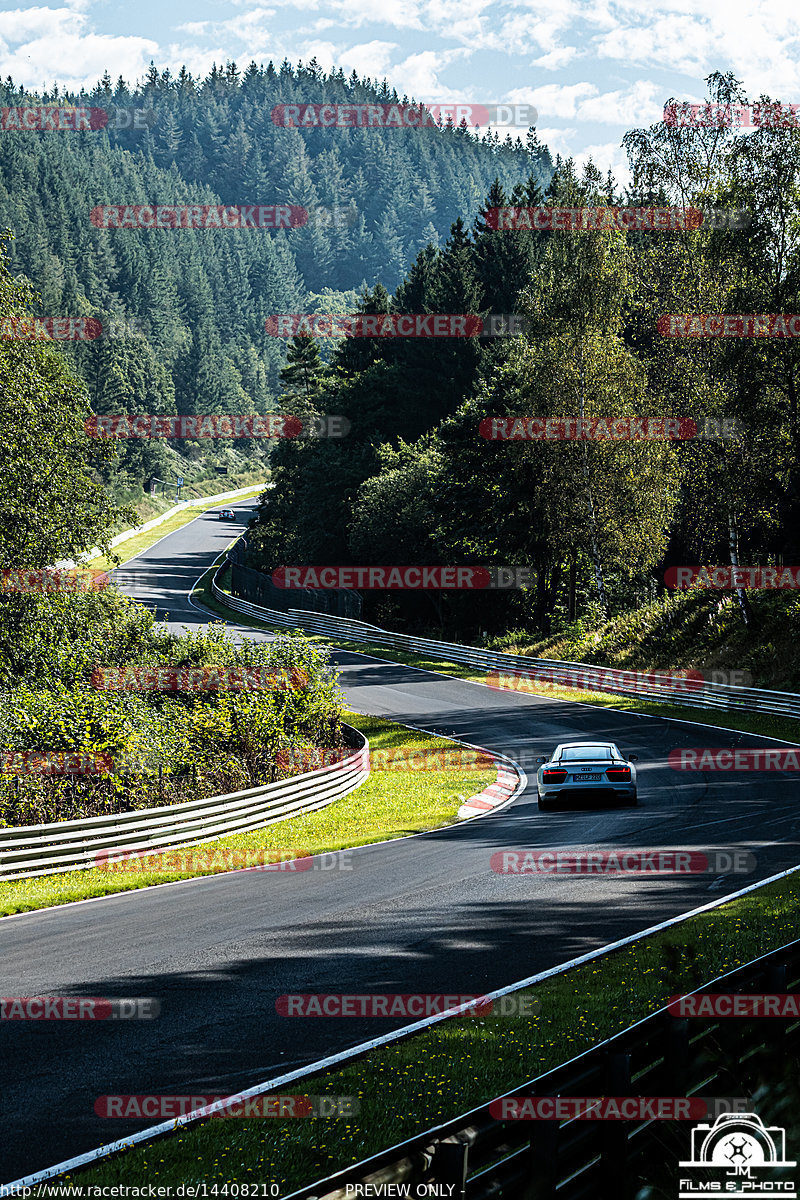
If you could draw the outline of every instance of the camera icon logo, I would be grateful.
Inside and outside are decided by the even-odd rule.
[[[785,1159],[785,1130],[777,1126],[765,1127],[760,1117],[753,1113],[724,1113],[719,1116],[713,1125],[703,1123],[694,1127],[691,1134],[691,1159],[679,1162],[681,1167],[707,1167],[728,1168],[728,1174],[749,1176],[752,1168],[794,1167],[796,1163]]]

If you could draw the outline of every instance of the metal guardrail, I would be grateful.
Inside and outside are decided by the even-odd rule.
[[[171,1136],[179,1129],[196,1126],[224,1107],[252,1097],[275,1095],[290,1084],[294,1091],[301,1080],[316,1078],[350,1064],[362,1061],[377,1048],[406,1042],[422,1031],[451,1019],[450,1013],[440,1013],[420,1019],[405,1027],[380,1035],[360,1044],[258,1083],[224,1099],[90,1150],[12,1182],[17,1186],[30,1186],[73,1173],[78,1169],[112,1157],[135,1146],[149,1144]],[[699,915],[726,906],[733,900],[756,893],[764,887],[794,876],[800,869],[798,865],[699,907],[670,918],[637,933],[600,947],[508,986],[484,993],[483,999],[492,1000],[518,993],[545,981],[564,976],[574,969],[678,926]],[[755,965],[778,964],[777,956],[799,944],[793,943],[737,970],[741,972]],[[370,1159],[347,1169],[357,1171],[375,1160]],[[706,993],[714,986],[710,983],[703,986]],[[725,982],[726,976],[713,983]],[[780,974],[774,978],[778,987]],[[422,1136],[430,1138],[432,1130]],[[615,1194],[614,1200],[622,1199]]]
[[[653,1194],[673,1195],[675,1167],[690,1150],[690,1121],[683,1121],[674,1159],[665,1159],[665,1123],[657,1120],[620,1121],[542,1120],[505,1121],[492,1116],[488,1103],[348,1168],[284,1196],[284,1200],[350,1200],[355,1195],[447,1195],[453,1200],[506,1200],[626,1200],[663,1173],[665,1190]],[[502,1096],[741,1098],[746,1101],[766,1075],[778,1077],[800,1045],[800,1019],[690,1019],[674,1017],[665,1008],[567,1062],[506,1093]],[[696,990],[698,995],[709,992],[799,993],[800,989],[800,942],[793,942]]]
[[[540,659],[396,633],[363,622],[296,609],[280,612],[237,599],[218,587],[215,576],[212,582],[212,592],[219,601],[235,611],[281,626],[301,629],[325,636],[372,643],[417,654],[422,653],[455,663],[477,667],[482,671],[506,674],[522,686],[517,689],[509,677],[508,689],[525,691],[525,675],[537,671],[546,673],[549,682],[576,687],[575,674],[598,679],[594,690],[683,706],[760,713],[800,719],[800,694],[681,679],[665,675],[636,673],[636,681],[630,680],[634,673],[585,663]]]
[[[90,868],[119,851],[157,852],[213,841],[232,834],[248,832],[280,820],[319,809],[352,792],[366,780],[370,771],[368,741],[358,730],[344,724],[343,728],[354,753],[339,763],[281,781],[232,793],[172,805],[33,826],[0,828],[0,880],[13,880]]]

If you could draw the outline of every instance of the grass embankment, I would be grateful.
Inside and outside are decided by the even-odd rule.
[[[187,871],[150,871],[95,868],[16,882],[0,882],[0,915],[6,915],[228,870],[223,855],[230,851],[245,854],[261,851],[314,854],[386,840],[456,822],[459,805],[497,778],[493,769],[438,768],[434,771],[400,770],[375,771],[360,788],[322,810],[274,823],[256,831],[219,839],[198,851],[204,867]],[[427,749],[453,749],[454,743],[375,718],[347,712],[344,719],[365,734],[373,750],[395,749],[406,752]],[[215,864],[212,857],[219,851],[219,861]]]
[[[376,1050],[352,1065],[285,1085],[278,1094],[355,1097],[360,1107],[354,1117],[299,1120],[248,1118],[210,1120],[140,1148],[134,1148],[68,1178],[81,1185],[148,1184],[159,1185],[267,1182],[278,1185],[280,1196],[487,1101],[564,1062],[663,1006],[671,995],[687,991],[796,938],[800,915],[800,872],[741,899],[695,917],[674,928],[540,983],[522,993],[538,1001],[538,1013],[529,1017],[490,1015],[449,1020],[400,1044]],[[109,1119],[108,1141],[116,1137],[113,1120]]]
[[[696,722],[722,729],[734,730],[792,742],[800,741],[800,722],[793,718],[652,702],[643,699],[593,691],[559,687],[525,679],[523,692],[560,701],[572,701],[654,716]],[[467,665],[454,663],[429,655],[409,653],[374,643],[324,637],[308,632],[309,640],[479,683],[487,683],[487,674]],[[494,644],[492,648],[539,658],[548,657],[580,662],[573,643],[561,638],[519,646],[519,635],[509,635],[507,645]],[[277,626],[239,615],[218,602],[211,594],[210,583],[216,567],[201,578],[193,594],[195,599],[224,619],[249,627],[277,630]],[[582,661],[632,670],[708,669],[675,662],[670,669],[662,663],[642,660],[644,654],[625,657],[620,653],[614,661],[602,662],[589,656],[589,646],[583,643],[580,650],[587,655]],[[227,572],[223,572],[219,585],[226,590]],[[800,623],[800,600],[794,599],[798,614]],[[800,638],[795,634],[795,642],[800,646]],[[556,653],[569,649],[570,653]]]
[[[704,672],[721,671],[735,673],[745,673],[745,685],[787,691],[800,691],[800,596],[790,591],[747,592],[756,622],[751,628],[744,626],[734,594],[695,588],[690,591],[668,594],[636,610],[621,614],[593,628],[580,620],[545,638],[536,638],[523,632],[512,632],[489,642],[490,648],[539,657],[587,663],[632,670],[659,671],[688,669]]]

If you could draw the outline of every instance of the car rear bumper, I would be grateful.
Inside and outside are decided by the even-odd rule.
[[[632,783],[615,784],[605,783],[601,784],[573,785],[539,789],[539,797],[544,800],[567,800],[571,797],[583,800],[605,800],[611,798],[630,798],[636,794],[636,785]]]

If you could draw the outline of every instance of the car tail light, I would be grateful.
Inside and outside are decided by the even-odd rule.
[[[543,782],[548,783],[563,783],[567,778],[567,771],[563,769],[545,769],[543,772]]]
[[[619,782],[624,781],[630,781],[631,777],[631,768],[627,767],[613,767],[607,769],[606,774],[609,781]]]

